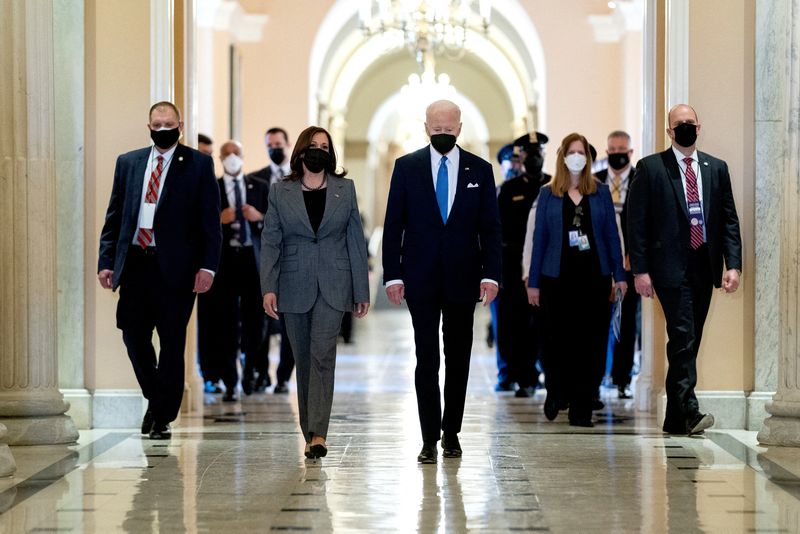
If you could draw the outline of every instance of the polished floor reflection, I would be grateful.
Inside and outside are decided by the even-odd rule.
[[[542,413],[542,398],[518,399],[510,393],[493,393],[494,359],[483,340],[486,315],[476,317],[476,340],[462,442],[464,458],[441,460],[438,465],[417,466],[416,455],[421,447],[413,388],[414,362],[410,323],[406,311],[378,311],[356,325],[356,344],[340,347],[329,456],[317,461],[304,460],[293,395],[260,394],[234,404],[221,404],[219,396],[209,396],[205,415],[180,419],[170,443],[143,440],[136,430],[84,431],[79,444],[69,447],[20,447],[12,449],[19,469],[14,479],[0,479],[0,533],[48,532],[390,532],[677,532],[799,532],[800,524],[800,450],[757,448],[754,433],[713,431],[700,438],[664,437],[653,417],[632,412],[632,403],[610,397],[593,430],[569,427],[564,414],[551,424]]]

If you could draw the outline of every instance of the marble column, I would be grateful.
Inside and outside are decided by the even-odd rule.
[[[778,326],[776,340],[765,335],[763,343],[772,341],[778,356],[777,391],[765,410],[770,414],[758,435],[759,443],[770,445],[800,446],[800,315],[797,308],[800,291],[800,164],[800,49],[800,0],[760,0],[757,6],[757,85],[758,104],[757,115],[759,169],[772,167],[775,173],[764,171],[756,177],[763,179],[762,187],[774,187],[773,196],[761,199],[770,204],[766,207],[778,212],[780,232],[772,250],[777,252],[777,271],[772,279],[762,279],[762,298],[770,285],[775,286],[775,295],[765,294],[777,313],[772,319]],[[759,316],[757,320],[762,330],[769,319]],[[756,308],[760,313],[770,306],[768,302]],[[769,243],[762,240],[762,247]]]
[[[78,434],[70,417],[64,415],[68,407],[58,389],[56,263],[56,195],[54,131],[55,102],[53,76],[53,5],[51,0],[4,0],[0,6],[0,46],[5,51],[0,57],[0,128],[7,133],[0,142],[0,204],[0,257],[5,258],[0,264],[0,421],[8,430],[2,441],[11,445],[70,443],[77,440]]]

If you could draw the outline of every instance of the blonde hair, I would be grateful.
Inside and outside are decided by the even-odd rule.
[[[587,162],[580,175],[578,183],[578,191],[583,195],[587,195],[595,193],[597,189],[597,181],[591,172],[592,162],[592,158],[588,142],[586,138],[580,134],[576,133],[571,133],[564,138],[557,152],[557,157],[556,170],[555,174],[547,184],[554,196],[561,197],[568,192],[571,185],[571,174],[566,165],[564,158],[571,144],[576,141],[580,141],[582,143]]]

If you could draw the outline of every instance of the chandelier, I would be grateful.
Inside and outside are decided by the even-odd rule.
[[[407,84],[400,89],[400,121],[398,125],[398,136],[406,154],[428,143],[424,128],[425,118],[425,111],[428,105],[437,100],[447,99],[453,101],[457,100],[456,88],[450,83],[450,77],[445,73],[435,74],[433,63],[430,59],[426,63],[424,72],[420,75],[415,73],[409,75]]]
[[[489,26],[491,9],[491,0],[362,0],[359,12],[360,26],[365,35],[370,36],[391,31],[402,32],[404,43],[422,68],[427,52],[446,56],[452,59],[459,59],[463,54],[469,30],[487,35]]]

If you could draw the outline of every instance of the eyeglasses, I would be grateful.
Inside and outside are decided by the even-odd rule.
[[[572,222],[572,225],[579,228],[581,225],[581,221],[583,213],[582,206],[581,207],[580,205],[575,207],[575,215]]]

